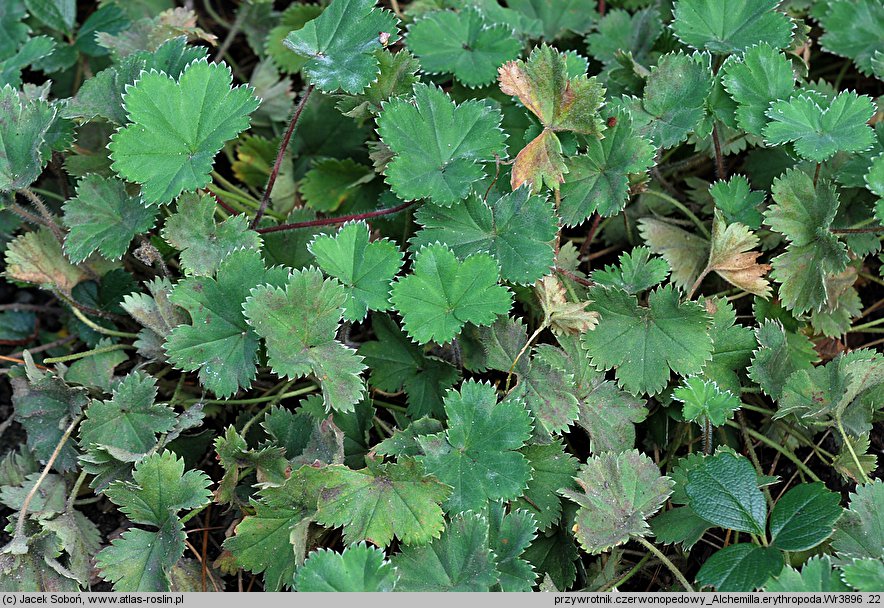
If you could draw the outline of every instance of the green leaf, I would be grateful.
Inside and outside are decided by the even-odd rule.
[[[795,486],[781,498],[777,502],[770,516],[771,545],[785,551],[802,551],[810,549],[821,543],[833,533],[835,523],[842,514],[839,495],[828,490],[823,483],[806,483]]]
[[[760,386],[765,393],[775,399],[779,399],[788,378],[797,370],[808,370],[812,368],[812,363],[818,360],[818,356],[808,338],[801,334],[787,333],[778,321],[766,320],[757,328],[755,334],[759,346],[748,370],[749,377]]]
[[[747,50],[740,58],[734,57],[728,59],[722,67],[722,84],[737,104],[736,119],[739,127],[754,135],[760,135],[768,122],[767,111],[772,102],[788,98],[794,90],[795,77],[791,63],[785,55],[765,42]]]
[[[581,468],[576,480],[583,492],[565,489],[559,492],[580,506],[576,518],[576,536],[584,550],[592,554],[600,553],[626,542],[632,537],[644,537],[651,531],[646,520],[659,510],[672,492],[672,480],[662,475],[651,459],[634,449],[619,454],[609,453],[591,457]]]
[[[17,2],[4,2],[0,7],[0,57],[7,57],[13,55],[20,45],[26,41],[30,30],[28,26],[23,21],[27,14],[26,8],[23,2]]]
[[[300,2],[293,2],[279,16],[276,26],[269,30],[264,49],[266,54],[280,71],[290,74],[294,74],[300,71],[309,59],[295,54],[285,46],[283,41],[289,33],[301,29],[310,21],[318,17],[323,11],[324,7],[320,5],[308,4]]]
[[[393,287],[391,300],[395,309],[402,314],[405,330],[413,339],[422,344],[432,341],[443,343],[451,342],[467,322],[490,326],[498,316],[508,313],[513,299],[508,289],[498,284],[499,273],[497,263],[490,255],[481,253],[473,254],[461,263],[447,246],[438,243],[419,250],[414,256],[413,273],[398,279]]]
[[[254,514],[246,517],[236,526],[235,535],[225,540],[223,547],[234,555],[237,565],[257,574],[264,573],[265,591],[279,591],[284,586],[291,587],[294,583],[294,575],[297,568],[303,562],[306,551],[306,532],[310,522],[310,513],[308,509],[291,505],[271,506],[262,501],[253,501]]]
[[[831,53],[852,59],[858,70],[865,75],[872,75],[875,52],[880,51],[882,40],[881,33],[884,29],[884,7],[874,0],[834,0],[826,5],[823,11],[820,11],[819,22],[825,32],[819,41],[823,49]]]
[[[248,322],[257,334],[265,339],[269,363],[274,372],[279,376],[294,379],[310,374],[320,381],[326,409],[332,408],[338,411],[351,411],[364,394],[364,386],[360,375],[365,368],[357,352],[334,339],[340,324],[347,295],[343,287],[335,280],[324,279],[320,271],[312,269],[293,271],[284,287],[266,285],[253,288],[243,307]]]
[[[370,231],[366,222],[347,223],[335,236],[323,235],[316,238],[308,247],[325,273],[338,279],[344,286],[347,295],[344,305],[344,319],[348,321],[362,321],[370,310],[383,311],[388,309],[391,283],[402,265],[402,255],[397,245],[388,239],[381,239],[370,242]]]
[[[506,62],[517,58],[521,50],[521,42],[512,35],[512,30],[505,25],[488,23],[479,10],[468,8],[457,13],[450,11],[438,11],[429,13],[423,18],[418,20],[409,27],[407,39],[408,48],[420,59],[422,69],[428,74],[452,73],[458,81],[472,88],[488,84],[496,78],[498,67]]]
[[[713,318],[710,334],[713,340],[713,358],[704,366],[703,375],[714,382],[722,389],[727,390],[736,395],[740,393],[740,380],[736,372],[743,372],[749,365],[752,353],[757,344],[753,330],[739,325],[735,325],[736,313],[733,305],[724,298],[704,299],[704,306]]]
[[[393,592],[397,579],[396,569],[387,561],[382,550],[361,543],[345,548],[341,554],[323,548],[312,552],[297,573],[294,586],[300,592]]]
[[[162,72],[175,79],[179,78],[184,69],[192,62],[207,57],[207,51],[205,47],[188,46],[186,37],[178,36],[162,43],[155,51],[139,51],[126,56],[122,61],[85,80],[75,96],[60,109],[61,115],[66,118],[76,118],[91,119],[98,116],[118,125],[124,125],[128,120],[123,98],[128,88],[134,85],[140,78],[143,71],[150,72],[154,70]]]
[[[667,262],[672,270],[671,282],[684,291],[688,290],[692,285],[706,265],[711,243],[702,237],[679,227],[673,222],[652,217],[644,217],[639,220],[638,228],[640,234],[652,252],[662,256]]]
[[[590,78],[584,75],[569,76],[566,55],[545,44],[534,49],[526,61],[519,60],[511,61],[500,68],[498,81],[502,92],[515,97],[540,120],[543,131],[517,155],[512,171],[511,185],[514,190],[528,181],[534,191],[539,191],[543,183],[553,189],[558,189],[567,170],[562,155],[562,147],[556,132],[571,132],[597,136],[602,131],[603,123],[598,111],[604,100],[605,90],[594,77]]]
[[[397,586],[397,591],[443,591],[464,592],[489,591],[491,586],[499,582],[499,573],[496,568],[496,558],[489,546],[489,527],[487,517],[470,512],[453,517],[440,536],[428,545],[416,547],[406,547],[391,559],[400,576]]]
[[[285,46],[299,56],[308,59],[304,65],[303,72],[314,86],[325,92],[333,92],[339,89],[351,94],[360,93],[377,77],[379,70],[374,51],[395,42],[398,37],[397,20],[391,11],[375,8],[375,0],[334,0],[318,17],[306,23],[303,28],[289,33],[283,41]]]
[[[670,148],[684,141],[705,116],[705,103],[713,84],[708,67],[708,56],[698,55],[689,56],[682,53],[671,53],[661,57],[657,64],[648,75],[642,99],[624,99],[623,103],[630,109],[637,132],[651,140],[657,147]]]
[[[620,110],[613,115],[614,125],[603,132],[604,138],[589,138],[585,154],[571,157],[567,162],[567,176],[561,188],[562,200],[560,210],[564,223],[570,226],[579,224],[596,211],[603,217],[613,216],[622,211],[629,199],[630,175],[644,176],[654,164],[655,150],[653,144],[635,131],[630,113]]]
[[[575,583],[577,572],[575,562],[578,557],[578,550],[571,532],[562,526],[556,526],[546,534],[541,534],[534,540],[525,553],[525,559],[532,563],[539,575],[550,578],[555,585],[557,589],[569,589]]]
[[[288,273],[282,268],[265,269],[259,253],[253,250],[232,252],[220,265],[216,277],[193,277],[182,280],[175,288],[170,298],[171,303],[182,307],[190,313],[191,323],[175,327],[169,335],[165,347],[170,362],[181,370],[199,372],[200,383],[220,397],[228,397],[241,388],[248,387],[256,372],[258,337],[250,328],[242,311],[242,304],[249,295],[252,288],[264,283],[283,284]]]
[[[49,158],[44,158],[43,149],[47,134],[55,119],[56,111],[52,105],[42,100],[22,101],[17,90],[6,84],[0,90],[0,149],[0,192],[15,190],[27,187],[38,178]]]
[[[703,586],[710,586],[721,592],[750,592],[762,587],[771,576],[775,576],[782,570],[784,562],[782,553],[777,549],[770,547],[762,547],[749,543],[739,543],[720,550],[707,559],[696,575],[697,581]]]
[[[651,7],[632,14],[624,10],[617,9],[608,11],[596,25],[594,32],[585,37],[589,52],[594,58],[608,66],[618,65],[616,58],[618,51],[631,52],[634,59],[643,64],[650,59],[649,55],[654,44],[663,32],[663,24],[658,9]]]
[[[380,67],[380,73],[377,80],[371,83],[362,93],[355,95],[341,95],[335,107],[344,114],[361,122],[373,119],[382,109],[383,103],[390,99],[408,95],[413,89],[413,85],[418,81],[417,72],[420,66],[418,60],[408,51],[403,50],[393,53],[387,50],[376,52]]]
[[[444,506],[449,513],[458,513],[469,510],[480,511],[489,500],[510,500],[522,495],[530,476],[529,464],[524,456],[516,451],[526,443],[531,434],[531,418],[521,400],[509,398],[498,403],[496,390],[490,385],[468,380],[462,384],[459,392],[450,391],[445,400],[445,410],[448,421],[447,432],[417,437],[425,455],[419,458],[429,473],[454,488]]]
[[[455,383],[458,377],[458,370],[446,361],[427,355],[421,347],[413,343],[387,315],[372,315],[372,325],[377,341],[363,342],[358,351],[370,371],[369,381],[371,385],[383,391],[392,393],[404,389],[408,399],[408,412],[410,417],[415,420],[427,414],[443,414],[442,400],[445,391]]]
[[[837,525],[832,541],[832,547],[836,551],[838,558],[843,560],[868,558],[877,559],[881,558],[881,548],[884,544],[884,513],[880,508],[884,495],[884,483],[879,479],[870,483],[857,486],[854,492],[849,495],[849,507]]]
[[[534,517],[530,512],[512,509],[505,513],[503,504],[491,504],[488,510],[489,534],[489,545],[496,559],[499,576],[499,590],[505,592],[531,592],[537,576],[531,564],[521,557],[536,535],[537,527]]]
[[[813,557],[803,564],[800,572],[787,565],[779,574],[770,579],[764,587],[765,592],[842,592],[849,591],[848,587],[842,582],[833,567],[830,556],[825,555]]]
[[[185,537],[182,524],[177,515],[177,511],[195,509],[209,503],[210,497],[208,487],[211,481],[202,471],[184,471],[184,461],[167,451],[150,455],[137,464],[132,475],[133,481],[114,481],[104,493],[133,523],[155,526],[158,531],[148,531],[133,527],[99,553],[96,561],[103,578],[112,582],[116,591],[169,591],[169,571],[183,554]]]
[[[474,253],[489,253],[498,261],[502,279],[519,284],[530,284],[549,272],[554,256],[552,244],[558,230],[558,222],[552,205],[541,196],[531,195],[529,188],[520,188],[514,192],[501,196],[488,204],[476,193],[471,193],[467,199],[448,208],[427,205],[418,210],[414,219],[423,227],[411,240],[412,251],[437,242],[445,243],[459,259],[464,260]]]
[[[506,318],[499,321],[489,328],[482,328],[479,333],[479,339],[485,352],[487,366],[508,374],[512,370],[518,377],[518,383],[511,395],[522,398],[538,425],[537,430],[542,429],[549,433],[560,433],[578,418],[580,405],[568,373],[541,357],[524,356],[516,363],[516,357],[529,340],[523,323],[511,318]]]
[[[721,426],[732,417],[735,411],[741,407],[740,399],[729,391],[720,389],[714,381],[708,381],[696,376],[685,379],[684,384],[673,392],[673,397],[682,402],[682,413],[685,419],[703,424],[703,420],[709,420],[712,425]]]
[[[758,207],[765,201],[765,193],[751,190],[748,179],[741,175],[734,175],[728,181],[720,180],[713,183],[710,187],[709,192],[717,209],[721,211],[728,223],[742,223],[752,230],[759,230],[763,219]]]
[[[90,174],[77,184],[77,196],[68,200],[64,205],[64,222],[70,229],[65,241],[65,252],[74,263],[82,262],[97,250],[107,259],[114,260],[121,258],[126,252],[133,238],[152,229],[159,208],[145,206],[140,196],[130,196],[126,191],[124,181]]]
[[[210,63],[203,59],[189,64],[177,81],[169,76],[153,71],[142,75],[135,84],[127,89],[123,99],[130,124],[113,134],[109,146],[114,170],[128,180],[142,184],[144,199],[150,203],[167,203],[184,191],[193,191],[209,184],[214,157],[227,141],[234,138],[249,126],[249,116],[258,106],[258,99],[253,96],[251,88],[244,86],[231,88],[232,74],[229,67],[221,63]]]
[[[62,33],[71,34],[76,21],[77,13],[76,0],[23,0],[30,14],[51,29]]]
[[[836,152],[859,152],[869,149],[874,141],[873,131],[867,123],[875,112],[872,99],[867,96],[860,96],[852,91],[842,91],[824,108],[811,96],[800,94],[787,100],[782,100],[772,103],[766,114],[771,119],[763,131],[767,144],[775,145],[794,142],[795,150],[802,158],[819,163],[831,158]]]
[[[866,592],[879,592],[884,586],[884,560],[878,559],[867,558],[860,560],[854,560],[852,563],[842,566],[842,577],[845,582],[857,591]]]
[[[652,258],[650,249],[646,247],[634,247],[631,251],[622,253],[619,258],[620,267],[608,265],[601,269],[593,272],[592,278],[595,283],[602,286],[621,289],[631,295],[635,295],[659,285],[669,274],[670,268],[665,259]]]
[[[764,497],[758,486],[756,471],[749,460],[726,451],[722,451],[713,456],[707,456],[696,466],[687,472],[687,483],[685,490],[689,499],[689,504],[696,514],[708,521],[720,527],[764,536],[767,511]]]
[[[176,212],[167,218],[162,233],[163,238],[172,246],[181,251],[179,260],[186,275],[211,276],[217,272],[222,262],[234,251],[246,249],[260,249],[261,239],[257,232],[249,230],[249,219],[244,215],[232,215],[219,224],[214,221],[216,202],[212,195],[185,195],[179,198]]]
[[[86,417],[80,426],[80,441],[85,446],[96,444],[121,450],[138,455],[144,455],[155,446],[157,435],[168,432],[174,427],[176,420],[175,412],[169,406],[154,404],[157,392],[156,380],[151,376],[137,371],[124,377],[113,392],[113,398],[108,401],[93,400],[86,412]]]
[[[508,7],[525,15],[529,18],[539,20],[542,26],[542,35],[545,40],[550,41],[570,32],[581,34],[587,32],[597,15],[595,10],[596,4],[590,0],[562,0],[552,3],[542,0],[509,0]]]
[[[829,287],[826,277],[844,270],[849,260],[846,246],[830,230],[839,206],[838,196],[834,185],[823,179],[814,185],[812,178],[799,170],[790,170],[773,182],[772,193],[775,203],[765,211],[765,220],[771,228],[785,235],[790,243],[786,251],[772,260],[772,278],[781,283],[779,295],[787,309],[799,314],[809,311],[821,310],[829,301]]]
[[[620,452],[633,447],[635,443],[635,425],[645,419],[647,415],[644,401],[637,399],[620,389],[615,382],[606,380],[604,375],[592,368],[588,354],[578,338],[558,336],[561,350],[548,345],[539,346],[532,366],[541,361],[551,367],[567,373],[566,388],[578,400],[578,415],[576,423],[588,433],[590,438],[590,450],[594,453],[609,452]]]
[[[26,350],[24,355],[26,374],[22,374],[20,369],[10,376],[13,390],[12,401],[14,409],[14,418],[24,429],[27,435],[27,445],[41,463],[46,463],[54,452],[66,428],[74,418],[78,416],[88,402],[87,394],[81,389],[71,389],[63,381],[49,371],[43,372],[35,367],[29,353]],[[77,456],[77,450],[72,439],[69,439],[60,450],[53,466],[59,473],[75,468]]]
[[[675,6],[673,29],[677,37],[685,44],[699,50],[706,50],[721,54],[738,53],[764,41],[777,49],[789,46],[792,36],[792,23],[785,13],[778,11],[779,0],[679,0]]]
[[[879,401],[884,385],[884,357],[870,350],[862,349],[846,354],[841,353],[824,366],[798,370],[789,376],[783,389],[775,419],[795,414],[805,425],[832,426],[851,409],[863,420],[854,420],[854,425],[860,424],[867,428],[858,429],[854,436],[871,430],[872,407],[867,406]]]
[[[527,445],[519,451],[528,459],[531,478],[522,496],[512,501],[510,507],[527,511],[534,516],[538,528],[547,529],[560,519],[562,512],[561,500],[557,495],[558,489],[574,487],[573,479],[578,467],[578,461],[565,451],[561,441],[555,441],[546,445]]]
[[[36,62],[52,54],[56,47],[55,41],[47,36],[37,36],[28,39],[12,56],[4,56],[0,53],[0,85],[8,84],[17,87],[22,87],[22,71],[29,67],[33,67]]]
[[[677,507],[659,514],[651,520],[651,528],[657,541],[665,544],[680,543],[684,549],[688,550],[696,544],[707,530],[711,527],[710,523],[696,515],[690,507]]]
[[[394,155],[386,166],[385,175],[394,193],[404,201],[426,198],[436,205],[449,206],[467,197],[471,184],[485,177],[483,164],[493,160],[495,156],[504,157],[506,135],[500,130],[501,114],[476,100],[469,100],[457,106],[442,90],[424,84],[415,84],[413,101],[394,99],[386,103],[378,119],[378,134]]]
[[[69,556],[69,569],[76,577],[81,586],[86,587],[90,579],[92,569],[91,558],[101,550],[101,534],[97,526],[79,511],[74,510],[65,512],[51,520],[40,522],[43,528],[52,532],[58,537],[60,544]]]
[[[341,160],[329,158],[315,162],[312,169],[306,173],[299,185],[300,193],[309,208],[322,212],[335,211],[344,205],[357,207],[366,202],[373,203],[370,189],[363,186],[373,181],[376,175],[372,169],[349,158]]]
[[[398,462],[385,464],[366,458],[367,468],[356,471],[341,465],[327,467],[322,470],[322,488],[319,494],[319,506],[315,520],[326,526],[343,526],[345,542],[349,544],[361,540],[366,540],[380,547],[387,547],[395,535],[404,545],[421,545],[438,536],[445,526],[441,504],[450,495],[450,490],[433,477],[427,476],[422,466],[412,458],[401,458]]]
[[[135,344],[138,349],[139,354],[148,358],[166,361],[166,354],[163,348],[164,341],[175,327],[187,323],[188,317],[182,309],[172,304],[169,300],[173,287],[170,281],[165,278],[157,278],[146,283],[149,294],[141,293],[134,293],[126,295],[121,302],[121,307],[143,327]]]
[[[677,292],[669,285],[649,293],[649,307],[638,306],[635,297],[615,288],[594,287],[590,289],[590,308],[601,315],[601,321],[594,331],[586,333],[583,338],[593,365],[600,370],[616,369],[616,376],[619,384],[634,395],[644,392],[653,395],[663,390],[668,382],[670,370],[682,375],[698,373],[712,354],[712,341],[708,333],[709,316],[701,306],[693,302],[680,302]],[[636,352],[646,353],[640,358],[629,355]]]

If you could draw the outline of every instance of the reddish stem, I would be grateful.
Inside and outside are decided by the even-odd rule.
[[[597,212],[593,212],[593,221],[585,239],[580,248],[578,259],[582,261],[589,251],[595,235],[600,224],[601,218],[600,214]]]
[[[719,180],[723,180],[727,179],[726,171],[717,127],[717,124],[713,124],[712,135],[712,139],[714,148],[716,172]]]
[[[351,221],[367,220],[376,217],[392,214],[406,209],[414,205],[418,201],[411,201],[389,208],[365,213],[343,216],[305,221],[262,228],[257,230],[258,233],[263,234],[312,227],[333,225],[345,223]]]
[[[259,207],[249,227],[255,229],[266,211],[272,191],[281,168],[284,155],[306,103],[314,89],[314,85],[310,85],[306,90],[293,114],[287,129],[283,137]]]

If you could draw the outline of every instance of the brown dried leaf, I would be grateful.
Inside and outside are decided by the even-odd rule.
[[[736,222],[728,225],[716,208],[713,224],[711,249],[707,266],[707,272],[714,271],[731,284],[755,295],[768,299],[771,294],[770,284],[764,277],[771,269],[770,265],[756,262],[761,252],[752,250],[759,245],[759,239],[747,226]]]

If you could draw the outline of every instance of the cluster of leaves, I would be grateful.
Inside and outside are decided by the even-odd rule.
[[[280,13],[266,0],[243,0],[230,15],[199,15],[168,0],[104,1],[80,15],[75,0],[6,0],[0,6],[0,248],[4,256],[0,340],[12,404],[1,413],[0,502],[9,521],[0,553],[0,589],[155,591],[233,587],[244,570],[268,591],[498,591],[626,589],[646,575],[660,589],[831,591],[884,589],[883,484],[876,477],[884,396],[884,359],[880,352],[884,202],[884,129],[879,106],[884,74],[884,6],[877,0],[611,0],[517,0],[421,0],[393,2],[394,12],[367,0],[293,3]],[[190,522],[202,522],[203,551],[186,539]],[[647,555],[623,551],[635,542]]]

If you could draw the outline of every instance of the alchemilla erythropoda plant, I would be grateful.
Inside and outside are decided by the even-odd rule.
[[[6,0],[0,3],[0,509],[0,590],[526,591],[555,590],[883,591],[881,463],[884,396],[882,238],[884,231],[884,3],[872,0],[336,0],[328,2],[229,2]]]

